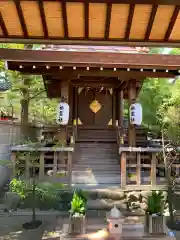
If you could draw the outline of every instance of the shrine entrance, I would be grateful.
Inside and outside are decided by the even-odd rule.
[[[76,102],[77,106],[78,124],[81,124],[87,126],[101,126],[106,127],[104,126],[112,125],[112,112],[113,106],[112,108],[113,103],[112,98],[112,89],[106,89],[98,90],[94,88],[88,89],[87,88],[81,89],[79,88],[77,91],[77,100]]]

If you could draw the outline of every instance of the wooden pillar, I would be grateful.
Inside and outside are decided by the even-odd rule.
[[[68,104],[69,101],[69,85],[68,81],[61,81],[61,99],[63,96]]]
[[[76,127],[78,124],[78,93],[76,89],[75,90],[74,92],[75,96],[75,104],[74,102],[75,108],[75,113]]]
[[[71,188],[72,182],[72,152],[68,152],[68,183]]]
[[[13,172],[13,176],[15,179],[16,175],[16,152],[12,152],[11,155],[12,168]]]
[[[43,180],[44,176],[44,152],[40,152],[40,160],[39,173],[39,179],[42,180]]]
[[[70,110],[69,115],[69,124],[72,125],[73,123],[73,102],[74,104],[73,97],[73,87],[70,83],[69,85],[69,89],[68,98],[68,102]]]
[[[129,118],[128,133],[128,142],[130,147],[135,147],[136,145],[136,132],[135,125],[130,124],[130,120]],[[130,106],[136,99],[136,80],[130,80],[129,83],[128,94],[129,108]]]
[[[124,113],[124,104],[123,100],[124,96],[122,95],[124,95],[123,90],[120,90],[119,95],[118,93],[119,98],[118,96],[119,106],[119,118],[118,116],[119,120],[118,118],[119,124],[120,125],[118,126],[123,127]]]
[[[112,97],[112,105],[113,107],[112,112],[112,125],[115,126],[116,126],[116,93],[114,90]]]
[[[58,152],[55,151],[54,153],[54,157],[53,168],[53,177],[56,178],[57,172],[58,156]]]
[[[121,172],[121,188],[124,189],[126,188],[126,152],[122,152],[120,156],[120,160]]]
[[[137,185],[140,185],[141,183],[141,154],[139,151],[137,154],[137,159],[136,174],[136,178],[137,180],[136,179]]]
[[[156,153],[152,153],[151,166],[151,186],[154,187],[156,186]]]

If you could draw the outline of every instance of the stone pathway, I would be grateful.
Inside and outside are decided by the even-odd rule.
[[[37,219],[42,220],[43,224],[38,230],[32,231],[22,230],[22,224],[31,220],[31,215],[28,216],[22,213],[21,215],[15,213],[15,214],[11,216],[5,215],[0,216],[0,240],[58,240],[80,240],[78,239],[87,240],[111,240],[115,239],[108,235],[106,228],[107,224],[105,218],[89,218],[86,223],[87,227],[86,230],[87,234],[81,236],[73,237],[72,238],[63,233],[67,232],[68,224],[68,218],[63,216],[56,212],[47,214],[37,214]],[[178,233],[176,238],[180,240],[180,234]],[[163,238],[163,240],[169,240],[169,238]],[[162,240],[162,237],[157,239]],[[146,240],[150,240],[148,237]],[[130,240],[129,238],[125,240]],[[156,239],[158,238],[153,238]]]

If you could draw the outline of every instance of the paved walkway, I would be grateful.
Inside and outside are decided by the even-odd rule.
[[[68,224],[68,218],[64,218],[63,216],[57,215],[57,213],[52,214],[48,214],[44,215],[41,214],[37,215],[37,219],[42,220],[43,224],[38,230],[32,231],[22,230],[22,224],[26,222],[31,221],[31,216],[26,216],[22,214],[21,216],[17,215],[9,216],[8,215],[4,216],[0,216],[0,240],[42,240],[40,239],[47,240],[74,240],[81,239],[86,240],[84,239],[95,240],[111,240],[116,239],[109,235],[106,229],[106,219],[100,218],[95,218],[97,219],[91,218],[87,219],[87,224],[86,232],[88,233],[81,236],[74,237],[70,237],[63,233],[67,232]],[[169,238],[158,238],[160,240],[169,240]],[[180,234],[177,232],[177,239],[180,239]],[[147,240],[150,238],[145,238]]]

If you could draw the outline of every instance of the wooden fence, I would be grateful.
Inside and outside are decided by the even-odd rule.
[[[72,157],[74,149],[74,147],[73,146],[67,147],[47,147],[23,145],[19,145],[17,146],[13,146],[11,149],[11,158],[12,162],[13,174],[15,177],[17,174],[17,167],[23,167],[25,168],[24,175],[25,179],[29,179],[31,178],[30,174],[32,167],[38,169],[38,177],[39,181],[45,181],[43,180],[51,181],[55,182],[68,183],[69,186],[71,186],[72,178]],[[28,157],[26,157],[26,153],[30,154],[34,152],[37,154],[37,158],[38,160],[34,163],[32,163],[31,159]],[[19,153],[25,153],[25,159],[24,164],[17,164],[19,155]],[[51,159],[53,163],[49,164],[46,164],[44,160]],[[52,175],[51,177],[51,174],[46,174],[46,169],[51,169]],[[63,169],[64,174],[63,178],[62,176],[62,171]]]
[[[132,147],[121,147],[119,148],[120,160],[121,182],[121,188],[125,190],[126,189],[142,190],[147,189],[153,189],[151,190],[160,189],[166,189],[167,185],[165,175],[162,179],[162,177],[157,178],[157,172],[160,168],[163,172],[164,166],[163,162],[159,164],[158,161],[157,154],[161,152],[163,148],[144,148],[138,147],[140,148]],[[128,170],[129,169],[133,168],[134,170],[133,176],[134,175],[133,181],[129,181]],[[172,167],[179,168],[179,165],[173,163]],[[149,171],[150,173],[149,177],[141,175],[145,174]],[[162,182],[159,180],[163,180]]]

